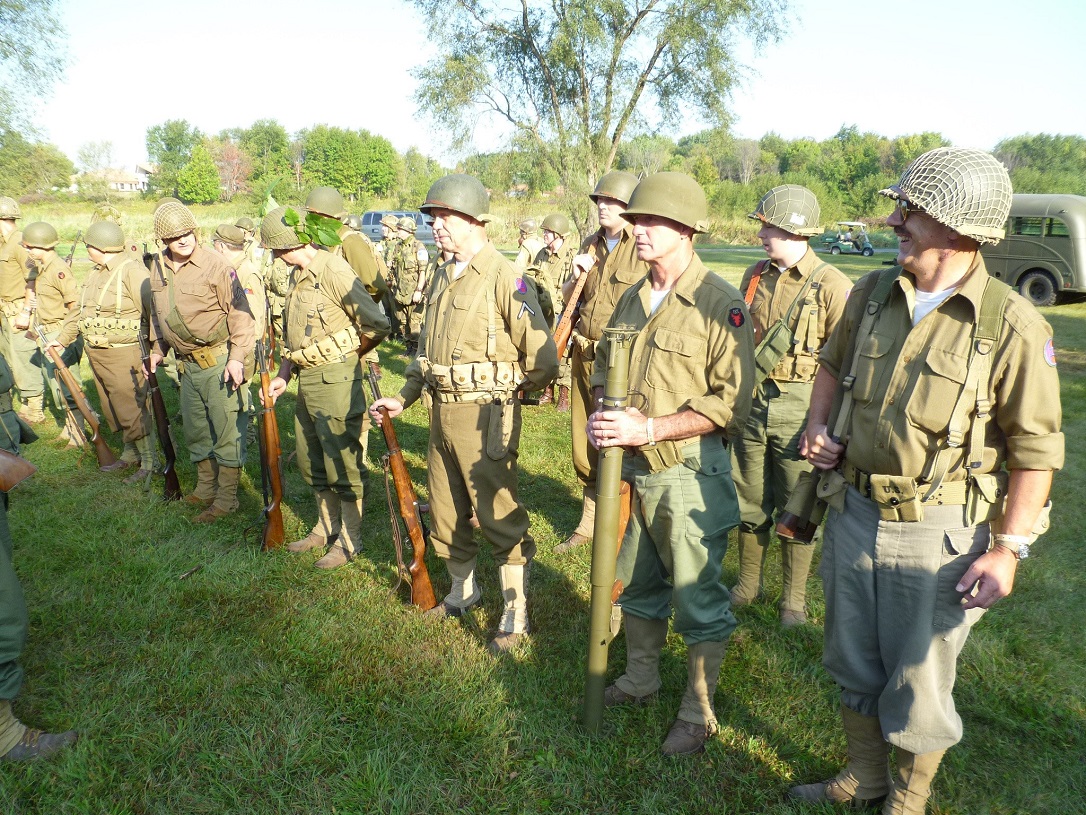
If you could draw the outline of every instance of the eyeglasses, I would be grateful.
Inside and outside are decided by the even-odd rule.
[[[921,208],[909,201],[903,198],[898,198],[897,203],[897,207],[900,213],[903,222],[907,221],[910,212],[914,212],[919,213],[924,211]]]

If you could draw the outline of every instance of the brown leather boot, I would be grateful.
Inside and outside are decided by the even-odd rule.
[[[889,775],[889,757],[890,745],[884,740],[879,719],[875,716],[865,716],[842,705],[840,709],[847,745],[848,763],[834,779],[794,787],[789,790],[789,797],[810,802],[828,802],[846,804],[853,808],[872,808],[883,802],[893,786]]]
[[[554,399],[554,389],[553,384],[544,389],[542,396],[539,399],[538,405],[544,405],[553,403]]]
[[[569,387],[562,385],[559,388],[559,398],[555,409],[560,412],[569,412],[570,408],[570,392]]]

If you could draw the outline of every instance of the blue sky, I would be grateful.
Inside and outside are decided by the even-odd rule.
[[[72,157],[88,141],[112,141],[115,165],[129,167],[145,158],[144,136],[148,126],[182,117],[208,134],[274,117],[290,131],[321,123],[381,134],[402,152],[412,145],[450,165],[458,158],[414,108],[411,71],[435,53],[426,38],[426,23],[402,0],[361,0],[351,3],[328,0],[188,0],[184,5],[143,0],[60,0],[72,61],[66,78],[40,106],[37,123],[45,136]],[[1041,132],[1086,135],[1086,109],[1079,90],[1086,76],[1086,4],[1074,0],[1052,0],[1033,4],[1003,0],[924,0],[836,3],[819,0],[791,0],[790,28],[782,41],[758,53],[741,44],[739,54],[751,72],[733,97],[734,133],[756,139],[772,129],[787,138],[828,138],[844,124],[888,136],[938,130],[957,145],[990,148],[1005,136]],[[476,149],[498,149],[493,121],[479,123]],[[699,130],[705,124],[690,119],[675,136]]]

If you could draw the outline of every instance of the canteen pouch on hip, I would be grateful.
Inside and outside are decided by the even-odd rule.
[[[756,383],[760,383],[766,379],[793,345],[793,335],[782,320],[778,320],[767,329],[764,337],[755,349]]]
[[[507,454],[512,437],[514,418],[514,398],[496,399],[490,406],[490,415],[487,433],[486,450],[488,457],[496,461],[502,460]]]
[[[845,509],[845,496],[849,483],[839,470],[828,470],[822,472],[818,481],[816,493],[818,498],[839,513],[843,513]]]
[[[880,519],[888,521],[905,522],[918,522],[923,520],[924,514],[919,491],[915,479],[907,477],[872,474],[870,477],[871,497],[879,506]]]

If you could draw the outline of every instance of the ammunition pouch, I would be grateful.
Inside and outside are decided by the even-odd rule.
[[[816,490],[817,498],[839,512],[844,512],[845,506],[845,496],[849,482],[839,470],[827,470],[820,474]]]
[[[345,357],[358,351],[362,343],[360,335],[353,325],[321,338],[299,349],[290,351],[286,355],[291,362],[300,368],[315,367],[330,363],[343,361]]]
[[[881,520],[904,522],[918,522],[924,519],[924,505],[949,505],[966,506],[968,523],[975,525],[991,520],[1003,505],[999,496],[1006,496],[1006,474],[996,473],[969,477],[965,480],[945,482],[932,490],[931,485],[919,483],[912,477],[869,474],[845,462],[839,473],[843,482],[854,486],[860,493],[878,504]]]
[[[596,345],[597,341],[586,337],[575,329],[572,333],[572,339],[576,346],[578,352],[586,363],[594,361],[596,354]]]
[[[1007,493],[1009,474],[1004,471],[969,476],[970,485],[966,502],[966,522],[970,527],[992,521],[1002,514]]]
[[[632,460],[642,460],[650,473],[658,473],[684,463],[686,457],[692,453],[691,445],[700,445],[704,451],[709,452],[727,446],[721,435],[711,434],[678,441],[662,441],[653,446],[647,445],[637,448],[624,448]]]
[[[477,401],[485,396],[495,399],[503,399],[513,393],[524,379],[523,368],[516,362],[494,362],[458,363],[450,366],[433,363],[424,357],[418,358],[424,380],[435,395],[435,401],[443,402],[454,401]]]
[[[80,332],[83,336],[86,344],[93,348],[107,348],[122,345],[129,345],[137,343],[141,325],[140,319],[123,319],[98,315],[91,318],[81,318],[78,324]]]
[[[21,311],[25,301],[25,298],[19,298],[14,300],[6,300],[0,301],[0,311],[2,311],[3,315],[10,317],[16,315]]]
[[[213,347],[198,347],[188,354],[178,355],[179,371],[183,372],[185,364],[194,364],[201,369],[205,370],[216,366],[219,362],[228,352],[228,346],[225,342]]]

